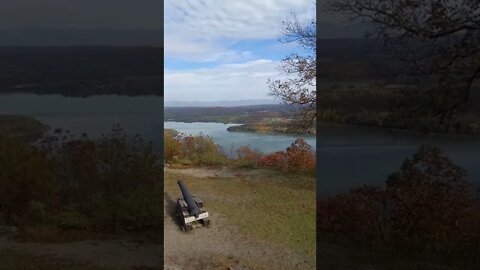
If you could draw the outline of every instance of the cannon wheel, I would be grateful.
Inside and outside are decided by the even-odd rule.
[[[203,219],[202,221],[202,225],[206,227],[210,227],[211,223],[211,220],[209,219]]]

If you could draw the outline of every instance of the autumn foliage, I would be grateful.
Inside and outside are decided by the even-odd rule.
[[[164,161],[167,163],[182,163],[188,165],[221,165],[226,162],[227,158],[220,146],[215,143],[211,137],[203,135],[194,136],[182,134],[173,134],[170,132],[164,132]]]
[[[251,168],[255,168],[259,166],[259,162],[262,157],[262,153],[258,150],[256,149],[252,149],[250,146],[246,145],[248,146],[243,146],[238,148],[235,152],[236,156],[236,160],[234,162],[237,167]]]
[[[298,138],[293,144],[284,151],[280,151],[264,156],[259,160],[259,164],[264,167],[270,168],[274,168],[285,171],[294,172],[314,172],[316,167],[316,163],[315,154],[312,150],[311,146],[306,143],[302,138]]]
[[[165,132],[164,151],[165,162],[173,164],[200,165],[215,165],[232,166],[238,168],[264,168],[280,170],[288,172],[301,172],[314,173],[316,168],[315,153],[312,149],[303,139],[299,138],[284,151],[280,151],[265,155],[257,149],[254,149],[248,145],[233,149],[229,155],[217,144],[213,140],[211,137],[203,135],[194,136],[182,134],[173,134],[170,132]]]
[[[448,254],[456,252],[462,254],[472,254],[480,251],[480,201],[474,188],[465,180],[466,172],[461,168],[455,165],[438,149],[432,146],[421,146],[411,159],[406,159],[401,168],[390,176],[384,188],[366,186],[335,197],[320,199],[317,206],[317,237],[334,239],[338,241],[361,244],[373,247],[386,247],[421,252],[442,252]]]
[[[151,145],[138,137],[129,137],[119,127],[115,127],[112,132],[94,140],[86,136],[76,137],[67,131],[57,130],[46,136],[34,146],[23,143],[9,137],[0,137],[0,166],[3,170],[0,174],[0,223],[14,225],[23,228],[46,225],[61,229],[74,229],[90,231],[102,231],[158,229],[163,221],[162,201],[163,191],[160,187],[162,176],[161,160],[153,151]]]

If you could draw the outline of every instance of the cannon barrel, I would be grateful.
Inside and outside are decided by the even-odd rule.
[[[193,198],[192,194],[189,192],[184,183],[182,180],[180,180],[177,182],[180,188],[184,199],[188,206],[188,209],[189,213],[197,218],[200,214],[201,212],[199,208]]]

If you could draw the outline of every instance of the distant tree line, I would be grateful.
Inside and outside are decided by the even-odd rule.
[[[85,96],[107,94],[116,95],[154,95],[163,96],[163,52],[162,48],[146,47],[17,47],[5,47],[0,49],[0,93],[24,93],[47,94],[59,94],[67,96]]]

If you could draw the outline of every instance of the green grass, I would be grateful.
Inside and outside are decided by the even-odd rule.
[[[193,193],[201,194],[204,199],[206,208],[213,213],[219,213],[233,226],[238,228],[242,233],[307,254],[311,260],[315,260],[315,233],[316,229],[315,202],[315,176],[291,175],[265,170],[256,170],[254,171],[245,171],[245,176],[204,178],[187,177],[176,172],[165,172],[165,190],[172,198],[176,198],[180,192],[176,183],[177,179],[183,179]]]

